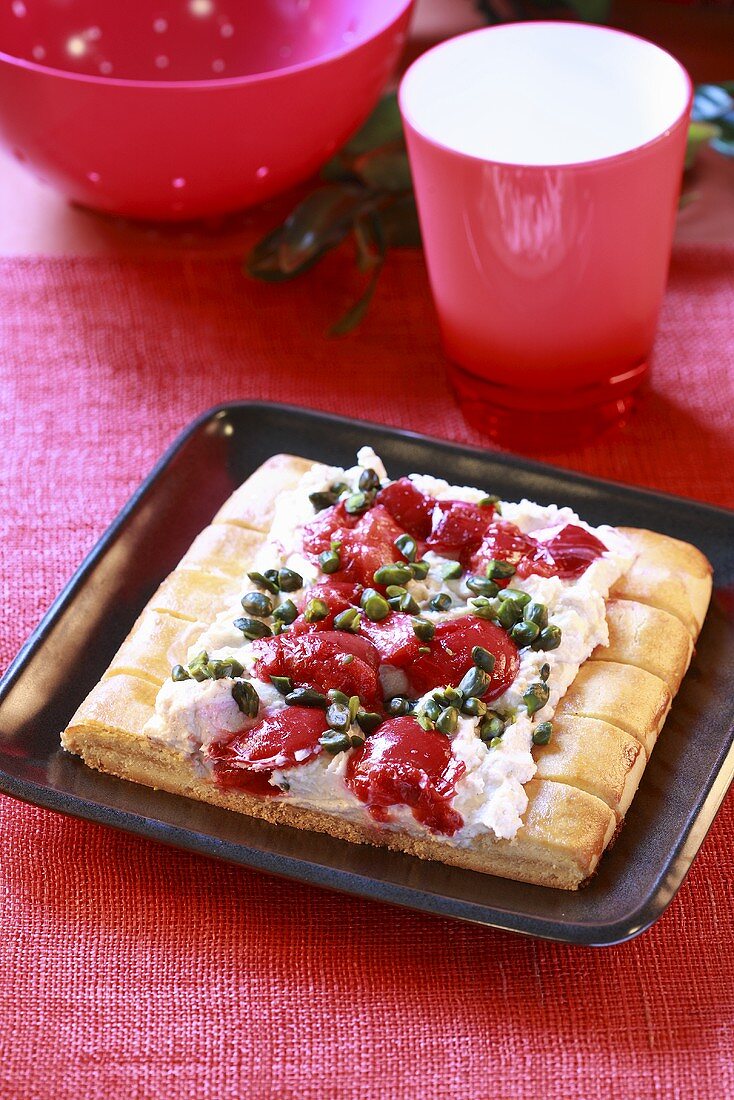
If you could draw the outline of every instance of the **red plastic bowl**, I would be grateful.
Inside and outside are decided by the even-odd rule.
[[[5,0],[0,15],[0,139],[20,161],[70,199],[90,207],[133,217],[178,220],[222,213],[258,203],[310,176],[367,117],[391,73],[405,40],[412,0],[227,0],[40,0]]]

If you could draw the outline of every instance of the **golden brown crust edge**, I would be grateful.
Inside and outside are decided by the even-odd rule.
[[[564,889],[575,889],[595,871],[600,856],[616,830],[616,818],[598,798],[562,783],[534,779],[526,787],[530,802],[522,828],[511,842],[484,837],[467,848],[455,848],[440,840],[393,832],[314,810],[302,809],[276,797],[263,800],[242,792],[222,790],[197,774],[191,760],[170,748],[139,737],[136,732],[123,732],[118,723],[112,728],[102,720],[105,714],[119,723],[131,712],[138,721],[146,708],[152,713],[156,691],[149,684],[124,684],[133,708],[120,707],[121,692],[111,695],[112,679],[99,684],[93,717],[86,713],[78,726],[73,720],[64,737],[67,749],[82,755],[86,764],[108,774],[275,823],[323,833],[339,839],[387,847],[430,860],[438,860],[451,865]]]
[[[596,819],[595,840],[600,841],[599,821],[619,820],[627,811],[670,704],[671,692],[662,679],[680,682],[690,658],[690,647],[678,643],[677,656],[668,654],[656,673],[649,670],[651,651],[643,635],[655,625],[640,621],[639,606],[675,617],[695,639],[711,589],[710,566],[695,548],[652,532],[625,529],[645,561],[630,570],[641,580],[637,586],[631,577],[614,588],[621,608],[611,624],[609,655],[599,649],[585,665],[558,709],[559,736],[547,748],[536,750],[539,778],[532,782],[574,792],[577,813],[585,807],[586,818]],[[134,776],[134,764],[125,772],[125,755],[114,752],[115,724],[103,736],[88,724],[83,705],[64,736],[65,747],[82,755],[90,766],[142,782],[270,820],[275,811],[277,820],[363,842],[381,843],[428,858],[451,862],[496,874],[573,889],[593,871],[614,830],[608,823],[603,829],[602,843],[595,852],[579,847],[574,871],[561,872],[540,872],[547,862],[544,847],[533,850],[539,838],[526,836],[523,851],[515,843],[511,859],[498,842],[477,845],[472,849],[449,849],[443,842],[419,839],[368,828],[359,838],[339,831],[344,824],[350,831],[361,827],[319,813],[306,825],[308,811],[298,811],[296,820],[286,820],[295,808],[275,799],[277,811],[268,809],[272,802],[223,792],[192,774],[166,772],[173,785],[168,785],[164,775]],[[272,520],[272,502],[276,493],[295,486],[310,462],[276,455],[235,492],[212,523],[265,531]],[[203,531],[175,573],[190,567],[195,577],[166,579],[149,606],[164,606],[174,616],[186,616],[191,623],[201,608],[197,591],[202,572],[225,584],[214,584],[215,605],[231,595],[235,572],[230,565],[217,566],[215,551],[197,555],[194,548],[208,540]],[[128,671],[141,676],[141,662],[125,662],[105,674],[119,679],[115,689],[122,694],[130,690]],[[603,658],[621,655],[626,635],[637,643],[636,662],[623,669],[618,661]],[[599,760],[600,739],[589,752],[589,721],[605,731],[604,752]],[[127,757],[135,744],[150,744],[139,737],[127,743]],[[680,579],[680,569],[688,563],[692,577]],[[271,493],[269,500],[253,500],[253,494]],[[219,535],[222,546],[238,541]],[[493,852],[491,867],[485,858],[487,849]],[[188,790],[193,777],[199,793]],[[657,608],[652,601],[659,597],[665,607]],[[629,633],[632,622],[641,638]],[[210,580],[203,581],[211,600]],[[162,601],[160,591],[171,594]],[[677,598],[677,611],[670,610]]]

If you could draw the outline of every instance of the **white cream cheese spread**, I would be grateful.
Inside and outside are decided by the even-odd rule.
[[[528,801],[524,787],[534,775],[533,731],[548,721],[585,660],[608,639],[605,602],[611,587],[633,562],[628,539],[613,527],[589,527],[570,509],[524,501],[499,503],[501,517],[542,544],[568,524],[584,528],[607,548],[574,580],[532,573],[511,578],[512,590],[523,592],[547,608],[549,624],[560,629],[560,644],[550,651],[520,648],[518,673],[506,691],[489,705],[505,722],[502,735],[488,743],[478,735],[479,719],[461,715],[451,737],[451,755],[463,765],[451,804],[464,822],[451,836],[436,833],[433,838],[454,846],[467,845],[483,833],[510,839],[518,832]],[[207,769],[210,744],[242,730],[245,718],[232,696],[232,679],[167,681],[158,694],[155,713],[144,733],[194,758],[200,768]],[[389,483],[382,461],[369,447],[360,449],[356,466],[346,470],[314,463],[296,489],[279,496],[271,531],[250,570],[290,568],[302,576],[305,588],[326,578],[302,550],[300,530],[315,518],[309,494],[327,491],[336,482],[354,492],[363,470],[373,469],[383,486]],[[298,806],[372,822],[368,809],[344,782],[351,749],[332,755],[325,751],[305,764],[274,769],[270,783]],[[260,697],[259,718],[273,714],[288,704],[274,685],[254,679],[252,645],[232,623],[243,614],[238,602],[212,622],[189,649],[189,662],[204,650],[212,660],[236,658]],[[406,588],[420,607],[420,615],[434,624],[473,613],[465,575],[449,580],[443,576],[448,559],[430,550],[421,559],[428,565],[426,576],[407,581]],[[410,476],[419,492],[438,501],[480,502],[486,494],[477,488],[457,486],[427,475]],[[426,829],[405,806],[392,807],[383,826],[426,835]],[[409,684],[405,672],[383,663],[379,675],[386,698],[406,693]],[[548,702],[531,715],[522,697],[541,680],[548,683]],[[452,598],[448,610],[435,610],[427,604],[441,592]],[[252,582],[243,574],[241,595],[252,590]]]

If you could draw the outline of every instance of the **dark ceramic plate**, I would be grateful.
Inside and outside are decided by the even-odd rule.
[[[734,773],[734,513],[587,478],[506,455],[467,449],[415,435],[282,406],[240,403],[212,410],[196,421],[161,460],[68,585],[0,682],[0,790],[21,799],[198,852],[321,886],[520,933],[590,945],[614,944],[635,936],[660,917],[680,885],[714,817]],[[104,670],[142,607],[228,494],[271,454],[281,450],[348,466],[361,443],[373,444],[394,477],[416,471],[439,474],[454,483],[478,485],[504,497],[570,504],[588,521],[647,527],[692,541],[705,552],[715,567],[716,593],[694,659],[616,844],[589,887],[575,894],[530,886],[263,822],[98,774],[58,748],[58,734]],[[71,663],[78,672],[71,681],[66,673]]]

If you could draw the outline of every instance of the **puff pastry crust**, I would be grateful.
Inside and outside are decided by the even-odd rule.
[[[552,742],[533,749],[538,773],[524,788],[530,799],[521,829],[511,841],[483,834],[467,847],[450,847],[440,841],[355,823],[324,812],[299,808],[282,799],[262,799],[239,791],[223,790],[197,771],[187,755],[143,736],[141,730],[154,712],[157,690],[206,624],[237,598],[240,579],[268,534],[278,494],[294,487],[312,463],[294,456],[278,455],[268,460],[229,498],[154,595],[114,657],[102,679],[83,702],[62,735],[63,746],[100,771],[284,825],[327,833],[340,839],[386,846],[424,858],[546,886],[575,890],[593,874],[604,851],[622,823],[691,658],[711,595],[711,568],[705,557],[690,544],[645,530],[622,528],[638,553],[633,565],[614,587],[606,606],[610,640],[586,661],[556,709]]]

